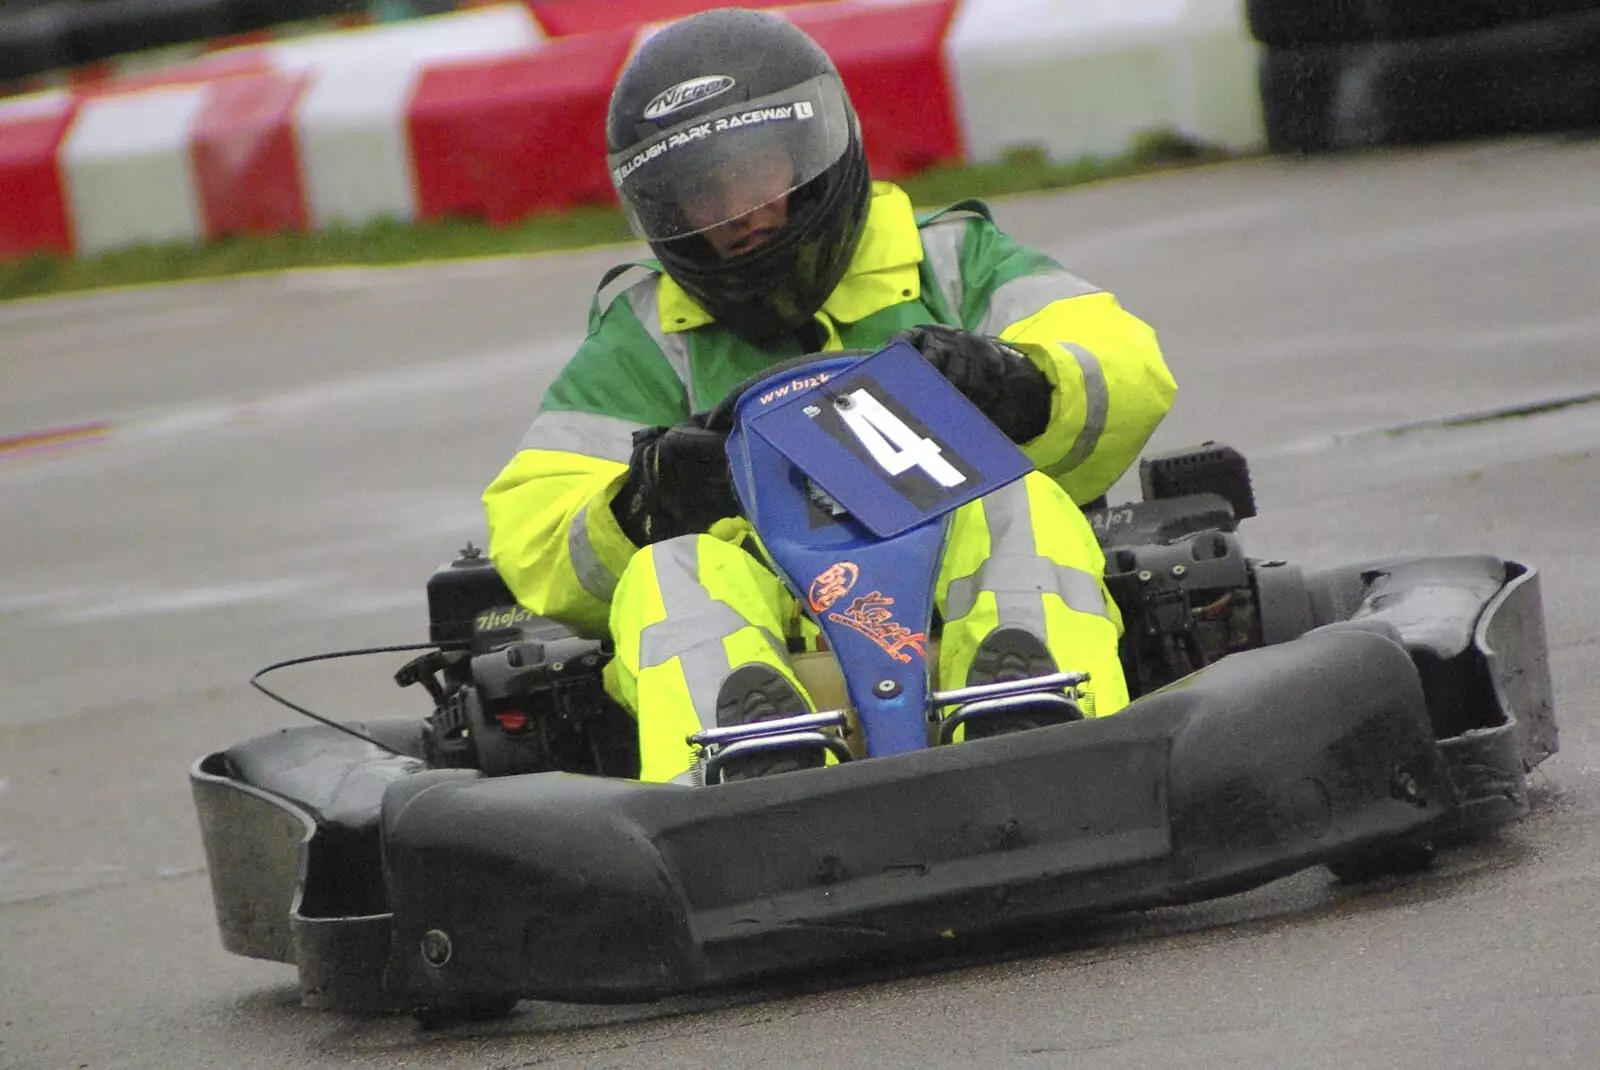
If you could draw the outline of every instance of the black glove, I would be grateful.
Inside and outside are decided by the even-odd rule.
[[[648,428],[634,433],[628,477],[612,501],[612,510],[624,534],[639,547],[685,534],[704,532],[719,519],[743,514],[733,488],[725,450],[726,433],[706,430],[693,418],[673,426]]]
[[[891,339],[905,341],[915,348],[1014,442],[1024,443],[1042,434],[1049,423],[1053,388],[1044,373],[1027,357],[993,337],[941,325],[925,325],[896,333]]]

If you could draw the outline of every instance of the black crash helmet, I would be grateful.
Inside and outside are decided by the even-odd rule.
[[[683,289],[724,325],[759,343],[794,331],[813,316],[843,276],[860,239],[870,197],[870,180],[857,117],[832,60],[807,34],[777,16],[740,9],[720,9],[685,18],[656,32],[643,44],[621,74],[610,101],[607,131],[609,172],[631,225]],[[788,195],[787,222],[759,246],[719,256],[706,232]]]

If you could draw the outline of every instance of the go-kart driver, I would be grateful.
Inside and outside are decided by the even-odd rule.
[[[590,314],[589,335],[547,392],[520,449],[484,493],[492,560],[522,605],[589,635],[612,635],[617,655],[606,669],[606,688],[638,718],[642,780],[689,782],[693,756],[686,737],[704,728],[803,713],[812,707],[787,658],[817,630],[760,555],[733,492],[722,438],[685,418],[716,405],[738,382],[782,359],[819,351],[880,348],[895,336],[907,340],[1032,458],[1039,470],[953,514],[934,595],[943,624],[937,679],[943,688],[1072,669],[1092,674],[1081,704],[1091,716],[1113,713],[1129,701],[1116,650],[1122,622],[1103,583],[1103,553],[1078,505],[1102,495],[1130,465],[1172,403],[1176,388],[1151,329],[1102,292],[1004,234],[975,201],[920,222],[903,190],[869,178],[857,117],[831,60],[813,40],[780,17],[732,8],[692,16],[654,33],[627,64],[611,97],[607,129],[610,173],[630,222],[658,258],[660,268]],[[812,763],[808,758],[746,772],[751,775]]]

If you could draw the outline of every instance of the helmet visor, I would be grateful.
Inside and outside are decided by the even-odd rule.
[[[611,177],[631,226],[646,242],[664,241],[700,233],[739,218],[780,199],[819,176],[841,158],[850,146],[852,117],[842,85],[835,76],[824,74],[779,92],[697,116],[662,133],[659,137],[608,157]]]

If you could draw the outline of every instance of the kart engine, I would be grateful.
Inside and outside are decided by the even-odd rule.
[[[425,757],[431,767],[481,769],[488,777],[555,770],[614,776],[636,776],[638,765],[636,733],[631,717],[605,694],[600,674],[612,655],[609,642],[581,638],[565,627],[520,607],[482,551],[469,544],[456,560],[438,569],[427,583],[431,640],[442,648],[409,662],[395,677],[399,685],[423,684],[436,705],[423,727]]]
[[[1106,584],[1122,614],[1125,629],[1120,652],[1131,697],[1137,697],[1172,682],[1228,654],[1278,640],[1264,631],[1257,578],[1283,563],[1247,560],[1237,531],[1238,521],[1257,515],[1246,459],[1232,448],[1207,441],[1199,447],[1150,456],[1139,462],[1144,502],[1084,509],[1106,555]]]

